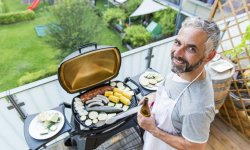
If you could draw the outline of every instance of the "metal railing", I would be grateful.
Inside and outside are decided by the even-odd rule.
[[[0,142],[1,148],[7,150],[14,149],[28,149],[28,146],[26,144],[23,133],[23,121],[28,114],[32,114],[44,111],[58,106],[60,103],[65,102],[71,103],[73,97],[78,93],[74,94],[70,94],[64,91],[60,85],[57,79],[57,75],[55,75],[26,85],[25,85],[0,93],[0,117],[1,127]],[[119,80],[123,81],[127,77],[134,76],[144,71],[149,67],[153,68],[161,73],[165,76],[170,70],[170,51],[173,40],[175,37],[170,38],[166,39],[144,46],[122,53],[122,62],[119,74],[114,80]],[[71,111],[66,112],[66,117],[70,120]]]

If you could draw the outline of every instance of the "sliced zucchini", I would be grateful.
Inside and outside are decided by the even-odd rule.
[[[87,126],[90,126],[92,124],[92,120],[91,119],[87,119],[85,122],[86,127]]]
[[[92,121],[95,125],[98,121],[98,119],[93,119],[93,121]]]
[[[109,115],[108,113],[108,118],[110,118],[116,115],[116,113],[110,113]]]
[[[123,111],[127,111],[129,108],[129,106],[125,105],[122,107]]]
[[[52,124],[54,125],[50,126],[49,130],[54,131],[57,129],[58,125],[56,124]]]
[[[98,112],[94,111],[91,111],[88,115],[90,119],[94,119],[98,118]]]
[[[120,108],[122,108],[123,104],[119,103],[115,105],[115,107]]]
[[[102,121],[107,119],[108,117],[109,116],[105,113],[100,113],[98,116],[98,120]]]
[[[120,82],[118,82],[117,85],[118,89],[120,87],[124,87],[124,83]]]
[[[112,82],[111,81],[110,86],[115,87],[117,85],[116,82]]]
[[[80,118],[81,122],[82,121],[86,120],[87,117],[84,115],[83,114]]]
[[[42,130],[41,128],[40,135],[44,135],[49,133],[49,130],[47,128],[43,128]]]
[[[115,106],[115,103],[110,102],[109,101],[108,106]]]

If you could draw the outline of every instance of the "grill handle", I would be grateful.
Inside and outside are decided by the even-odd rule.
[[[83,49],[87,47],[92,46],[94,45],[96,50],[97,48],[97,43],[95,42],[91,42],[93,43],[90,43],[83,45],[79,47],[79,52],[81,55],[81,49]]]

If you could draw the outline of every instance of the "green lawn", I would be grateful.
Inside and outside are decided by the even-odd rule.
[[[50,46],[46,43],[46,37],[40,38],[36,35],[35,28],[33,28],[37,25],[46,25],[51,20],[51,16],[45,9],[41,7],[43,4],[41,0],[39,7],[36,11],[36,19],[32,21],[23,22],[15,24],[7,25],[0,25],[0,44],[1,42],[0,51],[1,56],[0,63],[0,92],[14,88],[18,86],[18,80],[27,73],[37,72],[38,71],[45,70],[52,65],[58,65],[61,60],[57,60],[56,56],[60,55],[60,51]],[[110,45],[117,46],[122,52],[127,49],[121,45],[121,39],[117,33],[112,30],[108,28],[103,27],[98,35],[95,40],[99,45]],[[20,0],[4,0],[9,12],[14,11],[18,11],[27,9],[27,5],[22,4]]]

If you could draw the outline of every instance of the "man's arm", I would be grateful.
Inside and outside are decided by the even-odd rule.
[[[187,140],[182,137],[177,136],[166,133],[168,132],[163,131],[156,126],[155,121],[154,115],[151,115],[151,117],[145,117],[139,113],[138,112],[137,120],[138,118],[138,123],[140,126],[142,128],[146,130],[152,134],[154,136],[160,139],[169,145],[177,149],[184,150],[201,150],[205,149],[206,143],[200,143],[202,144],[196,143],[194,143]]]

